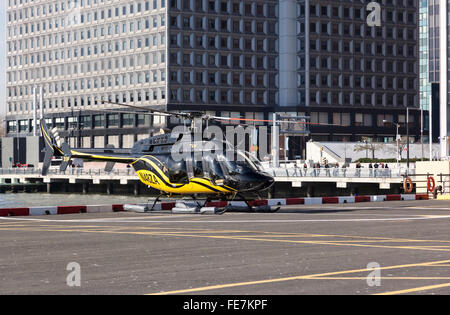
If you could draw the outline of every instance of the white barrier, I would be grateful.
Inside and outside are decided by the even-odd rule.
[[[371,200],[371,202],[379,202],[386,201],[386,195],[376,195],[374,196],[370,196]]]
[[[322,204],[322,197],[311,197],[307,198],[304,198],[304,204],[307,205]]]
[[[286,199],[269,199],[268,201],[268,205],[271,206],[275,206],[286,205]]]
[[[342,203],[355,203],[355,197],[347,196],[343,197],[338,197],[340,205]]]
[[[410,200],[416,200],[416,194],[402,194],[401,197],[401,199],[405,201]]]
[[[56,206],[54,207],[35,207],[29,208],[29,214],[30,216],[47,215],[56,215],[57,213],[57,208]]]

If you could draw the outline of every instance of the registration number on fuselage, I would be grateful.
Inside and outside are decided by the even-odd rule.
[[[141,181],[146,184],[150,184],[159,185],[159,182],[156,176],[153,174],[145,172],[138,172],[138,175]]]

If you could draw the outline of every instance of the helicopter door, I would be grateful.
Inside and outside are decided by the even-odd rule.
[[[186,166],[187,170],[188,178],[193,178],[194,176],[194,168],[192,156],[186,158]]]
[[[222,172],[225,176],[229,175],[229,167],[228,169],[227,164],[226,157],[222,156],[218,156],[217,159],[216,163],[218,163]]]
[[[219,185],[223,184],[225,177],[223,171],[223,169],[220,164],[217,160],[209,156],[204,158],[204,169],[205,175],[209,176],[210,179],[214,184]]]
[[[171,183],[178,184],[187,184],[189,181],[188,168],[187,164],[188,164],[186,160],[182,160],[178,162],[173,161],[171,157],[169,156],[168,161],[167,159],[168,164],[167,166],[169,175],[169,179]]]

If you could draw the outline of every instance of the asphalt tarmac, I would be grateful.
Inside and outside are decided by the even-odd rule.
[[[343,294],[359,295],[374,294],[450,294],[450,201],[395,201],[357,204],[299,206],[285,206],[280,212],[271,214],[255,213],[226,213],[222,215],[190,215],[119,213],[0,218],[0,294],[102,294],[125,295],[133,294],[232,295],[287,295],[320,294],[330,295]]]

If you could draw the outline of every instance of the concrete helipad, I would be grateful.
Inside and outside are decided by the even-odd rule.
[[[100,213],[53,216],[0,218],[0,294],[202,294],[226,295],[305,294],[450,294],[450,201],[387,201],[375,203],[284,206],[281,212],[273,214],[261,214],[229,213],[219,216],[119,213]]]

